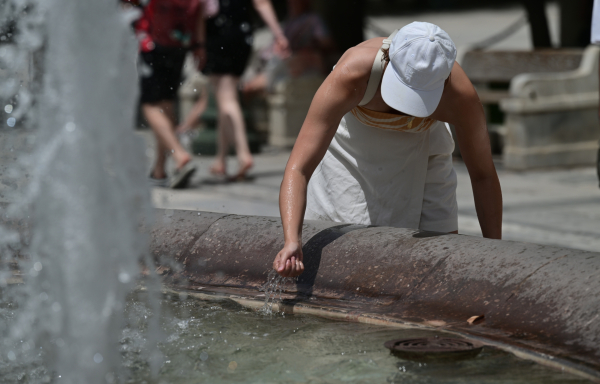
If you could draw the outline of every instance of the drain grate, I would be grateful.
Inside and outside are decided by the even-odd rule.
[[[477,343],[470,342],[462,339],[442,338],[421,338],[417,339],[404,339],[390,340],[383,345],[395,355],[404,359],[417,360],[450,359],[462,359],[476,356],[481,350],[483,346]]]

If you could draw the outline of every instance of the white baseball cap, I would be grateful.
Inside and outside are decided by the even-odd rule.
[[[389,49],[389,55],[390,61],[385,71],[382,82],[381,89],[382,98],[388,105],[397,110],[416,117],[426,117],[431,115],[439,104],[443,91],[445,81],[450,74],[456,58],[456,48],[448,34],[439,27],[433,24],[425,22],[414,22],[403,27],[394,36]]]

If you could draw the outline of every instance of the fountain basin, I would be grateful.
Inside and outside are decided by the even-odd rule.
[[[600,254],[590,252],[517,242],[485,239],[467,236],[423,232],[407,229],[351,225],[338,223],[306,221],[303,230],[305,272],[294,285],[287,287],[281,307],[286,313],[309,313],[332,318],[404,327],[438,328],[508,350],[522,357],[575,372],[600,382]],[[203,298],[228,297],[248,306],[260,307],[265,297],[258,289],[265,283],[274,258],[284,244],[280,218],[232,215],[190,211],[159,210],[151,234],[151,248],[169,289],[189,292]],[[466,321],[473,316],[483,316],[481,321],[471,324]]]

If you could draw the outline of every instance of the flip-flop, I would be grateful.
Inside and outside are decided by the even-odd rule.
[[[175,171],[173,175],[169,186],[171,189],[175,189],[184,188],[188,184],[189,180],[196,170],[196,167],[188,163],[181,168]]]

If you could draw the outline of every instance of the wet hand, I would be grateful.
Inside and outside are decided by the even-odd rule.
[[[273,268],[283,277],[292,277],[299,276],[304,270],[302,248],[300,243],[286,243],[283,249],[279,252],[274,261]]]

